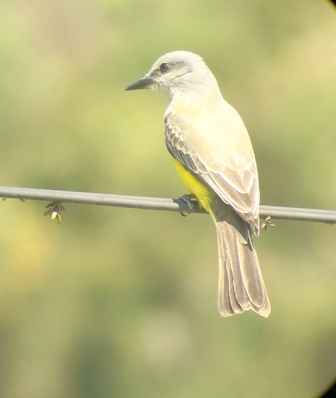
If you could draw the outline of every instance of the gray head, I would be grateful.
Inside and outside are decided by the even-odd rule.
[[[215,78],[200,56],[191,52],[183,51],[174,51],[161,56],[153,65],[147,74],[143,77],[133,82],[126,87],[126,90],[132,90],[149,88],[155,90],[165,91],[172,97],[176,94],[181,93],[188,94],[196,91],[204,93],[210,90],[215,92],[219,91],[217,83]]]

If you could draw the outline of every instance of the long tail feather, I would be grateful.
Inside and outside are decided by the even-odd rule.
[[[222,316],[229,316],[246,311],[251,309],[257,313],[265,317],[269,316],[271,308],[261,272],[256,252],[253,246],[251,229],[249,225],[231,210],[225,212],[226,216],[216,221],[219,257],[219,279],[218,302],[219,311]]]

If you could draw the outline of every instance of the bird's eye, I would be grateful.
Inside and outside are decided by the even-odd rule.
[[[165,73],[169,71],[170,67],[171,66],[167,63],[162,63],[159,68],[160,68],[161,73]]]

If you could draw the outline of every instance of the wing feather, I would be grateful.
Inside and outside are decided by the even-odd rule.
[[[203,134],[202,147],[195,144],[188,133],[188,129],[194,128],[193,135],[197,134],[202,135],[199,131],[195,131],[196,122],[190,125],[190,121],[181,119],[181,115],[177,117],[174,113],[167,113],[165,119],[165,137],[167,147],[172,156],[178,160],[181,164],[197,178],[204,183],[220,197],[224,202],[232,207],[245,221],[249,223],[255,232],[258,233],[259,227],[259,220],[258,216],[259,208],[259,195],[258,176],[256,162],[246,129],[242,121],[240,128],[244,129],[241,136],[243,137],[242,148],[232,144],[232,139],[229,134],[226,139],[222,138],[228,133],[231,134],[236,132],[225,132],[220,136],[219,145],[216,141],[211,141],[211,137],[207,137]],[[240,157],[240,151],[247,151],[248,156]]]

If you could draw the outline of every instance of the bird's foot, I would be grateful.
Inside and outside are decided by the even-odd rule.
[[[194,210],[200,207],[199,203],[195,195],[191,194],[184,194],[178,199],[181,200],[187,204],[188,210],[187,212],[181,212],[180,214],[184,217],[193,212],[194,212]]]

